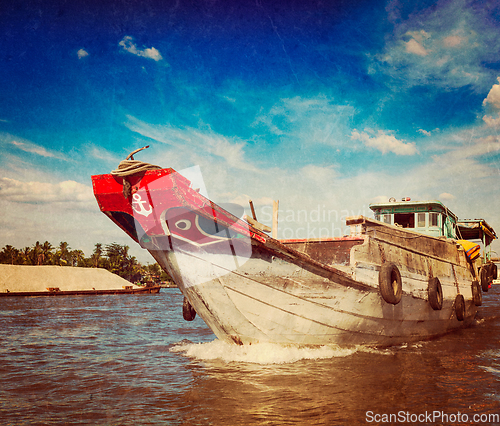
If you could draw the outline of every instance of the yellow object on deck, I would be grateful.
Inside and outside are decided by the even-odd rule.
[[[480,245],[470,241],[466,240],[458,240],[457,243],[461,245],[464,249],[467,257],[470,261],[476,260],[475,259],[480,256],[480,249],[481,251]]]

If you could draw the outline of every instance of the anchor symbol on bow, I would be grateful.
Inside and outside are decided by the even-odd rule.
[[[140,194],[135,193],[133,196],[134,201],[132,201],[132,206],[134,211],[139,214],[143,215],[147,217],[151,214],[153,210],[151,206],[149,204],[149,208],[145,208],[144,205],[148,203],[147,201],[143,201]]]

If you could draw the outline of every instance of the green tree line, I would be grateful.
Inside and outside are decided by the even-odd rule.
[[[96,242],[92,255],[87,258],[82,250],[72,250],[66,242],[60,242],[58,246],[53,246],[48,240],[41,244],[38,240],[33,246],[19,249],[7,244],[0,252],[0,263],[16,265],[56,265],[74,267],[81,267],[104,268],[132,282],[141,282],[146,283],[172,280],[160,267],[158,263],[143,265],[133,256],[129,254],[129,246],[113,243],[105,245]]]

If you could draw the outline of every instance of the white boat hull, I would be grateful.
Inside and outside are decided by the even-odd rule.
[[[352,286],[341,285],[330,279],[312,272],[297,264],[275,256],[265,257],[250,257],[235,269],[234,256],[210,255],[201,251],[194,253],[177,250],[173,251],[151,251],[157,261],[173,276],[179,287],[199,315],[220,339],[239,344],[249,344],[260,342],[301,345],[357,345],[386,346],[431,338],[470,324],[476,313],[476,307],[472,300],[471,282],[468,278],[466,267],[435,260],[434,270],[449,269],[448,274],[440,274],[443,291],[443,305],[441,310],[432,309],[427,299],[427,274],[419,274],[402,267],[403,295],[400,303],[395,305],[385,302],[378,289],[377,280],[380,267],[375,264],[357,263],[342,268],[360,284]],[[457,293],[457,284],[454,280],[453,270],[461,277],[459,289],[466,302],[465,321],[459,321],[455,314],[455,297]],[[369,238],[365,243],[350,250],[355,252],[369,245]]]

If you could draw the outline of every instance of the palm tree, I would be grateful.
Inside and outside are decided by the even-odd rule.
[[[84,253],[82,250],[72,250],[69,254],[71,261],[72,266],[81,266],[81,264],[85,258]]]
[[[19,262],[20,252],[18,249],[10,245],[6,245],[2,250],[0,254],[0,262],[6,264],[12,264],[12,265]]]
[[[53,247],[48,241],[45,241],[41,247],[41,254],[37,257],[39,257],[39,264],[50,264],[52,259],[51,260]],[[41,259],[41,263],[40,263],[40,259]]]
[[[40,265],[41,263],[41,258],[42,252],[41,245],[38,240],[29,253],[29,261],[31,265]]]
[[[109,262],[109,269],[111,272],[119,274],[120,271],[124,271],[123,270],[124,263],[122,259],[128,255],[128,246],[122,246],[116,243],[113,243],[106,246],[105,251],[106,249],[106,256]]]
[[[22,264],[26,265],[30,265],[31,264],[30,259],[32,249],[29,247],[25,247],[21,252],[22,260]]]
[[[58,263],[61,265],[68,265],[68,262],[71,261],[70,250],[70,248],[67,242],[60,242],[59,247],[59,248],[56,253]]]
[[[96,243],[95,246],[93,253],[91,257],[92,267],[96,268],[100,266],[101,261],[101,257],[103,252],[102,245],[101,243]]]
[[[125,245],[123,246],[116,243],[113,243],[106,246],[106,256],[108,260],[107,269],[116,274],[130,281],[140,279],[140,265],[135,257],[128,254],[129,247]]]

